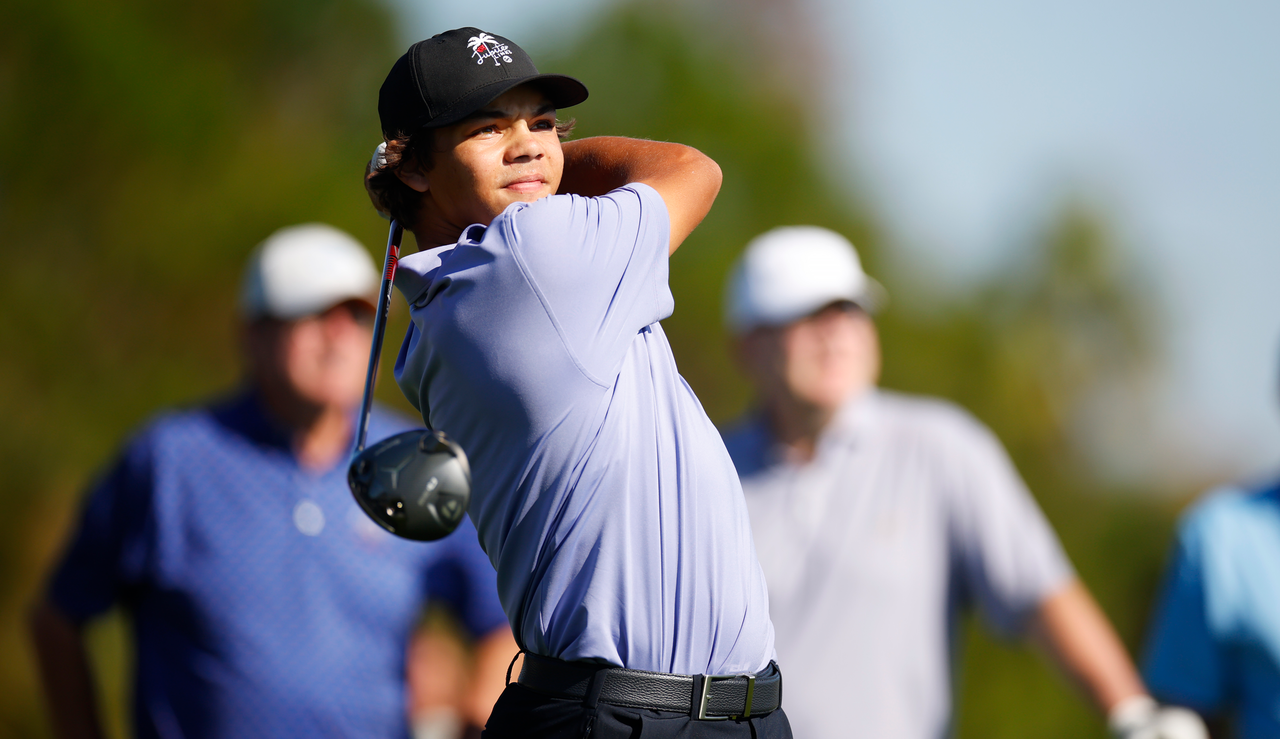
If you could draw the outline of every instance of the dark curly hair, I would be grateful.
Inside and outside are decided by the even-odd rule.
[[[435,128],[421,128],[416,134],[408,135],[403,133],[387,141],[384,155],[385,165],[375,170],[373,160],[366,165],[364,179],[365,189],[373,205],[383,217],[396,220],[400,223],[407,226],[416,222],[422,195],[405,184],[396,176],[395,171],[403,163],[416,161],[421,170],[428,171],[434,166],[433,160],[435,137]],[[556,121],[556,133],[561,140],[567,139],[575,126],[576,120]]]

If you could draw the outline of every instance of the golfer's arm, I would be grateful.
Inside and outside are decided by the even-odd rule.
[[[32,608],[29,617],[29,626],[34,645],[40,678],[54,734],[58,739],[102,739],[103,735],[96,699],[96,692],[82,634],[80,628],[49,602],[41,601]]]
[[[1077,579],[1043,601],[1033,618],[1032,627],[1033,638],[1044,647],[1067,675],[1082,688],[1105,715],[1123,699],[1146,693],[1146,689],[1124,647],[1108,620],[1090,594]]]
[[[466,721],[478,727],[484,726],[496,701],[504,689],[507,669],[519,649],[508,627],[503,626],[494,630],[477,642],[474,657],[475,661],[470,690],[466,691],[466,696],[463,708]]]
[[[598,196],[630,183],[643,183],[653,188],[661,195],[669,213],[671,226],[669,253],[673,253],[708,213],[720,187],[722,176],[719,166],[711,159],[694,148],[680,144],[615,137],[594,137],[564,143],[564,172],[559,192],[591,196]]]

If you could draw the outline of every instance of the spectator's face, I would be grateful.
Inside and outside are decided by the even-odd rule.
[[[557,192],[563,169],[563,156],[556,128],[555,110],[544,94],[535,88],[525,85],[513,89],[498,97],[464,122],[439,129],[436,133],[433,167],[425,175],[428,197],[445,221],[460,229],[475,223],[488,224],[509,205],[516,202],[531,202]]]
[[[757,328],[740,339],[739,355],[744,367],[763,399],[768,402],[781,396],[810,407],[833,410],[854,395],[875,384],[880,366],[878,337],[873,323],[867,314],[848,302],[828,306],[814,314],[782,327]]]
[[[246,347],[253,374],[259,384],[292,396],[295,400],[314,407],[354,408],[361,399],[372,334],[371,330],[373,313],[369,306],[359,301],[349,301],[338,305],[321,314],[292,321],[267,320],[256,323],[246,329]]]

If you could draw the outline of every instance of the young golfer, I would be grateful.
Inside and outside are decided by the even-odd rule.
[[[563,143],[556,111],[585,101],[588,90],[574,78],[542,74],[511,40],[463,27],[415,44],[396,62],[382,87],[378,104],[385,144],[371,163],[365,182],[374,204],[413,232],[422,251],[401,260],[395,283],[410,304],[412,323],[396,364],[397,381],[428,424],[458,439],[470,457],[474,483],[470,514],[497,574],[500,599],[525,656],[523,670],[499,700],[485,730],[489,737],[737,736],[788,737],[764,579],[756,558],[737,474],[716,430],[679,374],[659,321],[673,312],[667,258],[707,214],[722,180],[717,164],[686,145],[606,137]]]

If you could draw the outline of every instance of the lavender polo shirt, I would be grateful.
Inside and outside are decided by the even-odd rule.
[[[497,574],[500,599],[521,646],[536,654],[570,660],[593,660],[636,669],[683,673],[755,672],[766,667],[774,652],[765,581],[755,553],[738,477],[717,431],[677,369],[660,322],[675,307],[668,285],[669,214],[658,192],[635,183],[598,198],[560,195],[511,206],[487,227],[472,225],[457,242],[401,259],[395,283],[410,304],[412,321],[395,367],[398,383],[429,425],[457,438],[470,457],[473,475],[472,519]]]

